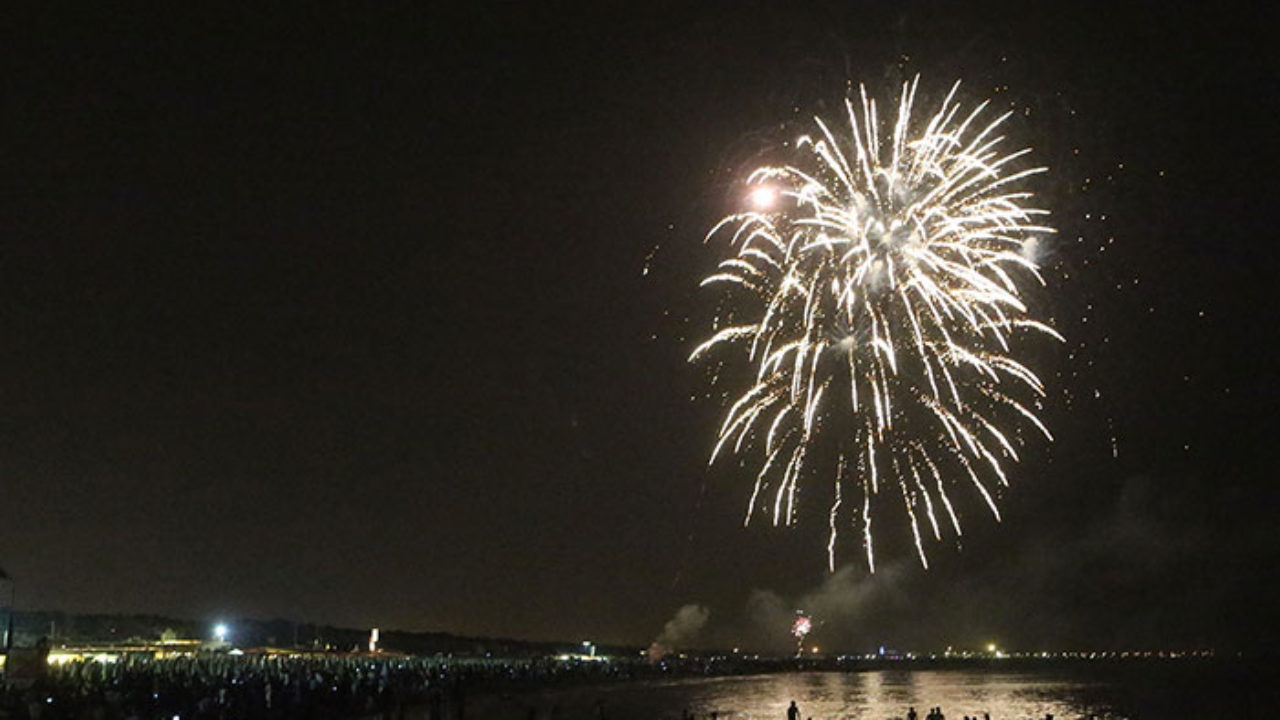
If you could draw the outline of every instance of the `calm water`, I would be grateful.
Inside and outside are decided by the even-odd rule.
[[[528,720],[531,706],[540,720],[590,720],[596,717],[596,701],[602,702],[605,720],[677,720],[686,707],[700,720],[716,712],[720,720],[783,720],[789,700],[796,699],[804,719],[825,720],[902,718],[913,704],[923,719],[930,706],[941,706],[948,720],[989,713],[993,720],[1040,718],[1051,712],[1056,720],[1080,718],[1218,718],[1275,717],[1275,689],[1280,677],[1256,667],[1172,663],[1162,666],[1006,671],[990,669],[802,673],[639,682],[563,689],[498,697],[477,697],[468,703],[468,720]]]

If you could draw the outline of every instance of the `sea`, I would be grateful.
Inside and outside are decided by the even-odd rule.
[[[687,713],[698,720],[785,720],[790,701],[796,701],[803,720],[888,719],[904,718],[913,706],[922,720],[932,707],[940,707],[947,720],[989,717],[994,720],[1102,718],[1106,720],[1280,717],[1280,669],[1271,663],[1239,662],[1168,661],[1161,663],[1139,663],[1004,670],[997,668],[965,669],[884,669],[849,672],[801,672],[760,675],[652,680],[536,690],[472,698],[468,703],[467,720],[679,720]]]

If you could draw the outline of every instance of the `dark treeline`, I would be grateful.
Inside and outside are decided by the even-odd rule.
[[[79,614],[54,611],[18,611],[14,617],[14,645],[32,646],[46,637],[54,648],[64,645],[150,642],[163,639],[211,639],[213,623],[141,614]],[[514,657],[536,657],[581,651],[581,646],[573,642],[535,642],[503,638],[469,637],[440,632],[416,632],[382,629],[379,644],[381,649],[416,655],[442,655]],[[240,647],[268,647],[348,650],[366,648],[370,629],[341,628],[281,619],[262,620],[241,618],[227,621],[230,644]],[[611,654],[634,654],[639,649],[600,646],[598,651]]]

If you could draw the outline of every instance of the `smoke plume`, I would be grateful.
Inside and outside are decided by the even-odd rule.
[[[704,606],[692,603],[681,607],[665,625],[661,633],[651,644],[647,652],[650,661],[657,661],[677,648],[693,640],[702,629],[709,617],[710,611]]]

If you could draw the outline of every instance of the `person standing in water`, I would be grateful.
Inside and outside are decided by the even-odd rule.
[[[794,700],[792,700],[787,710],[787,720],[800,720],[800,712]]]

